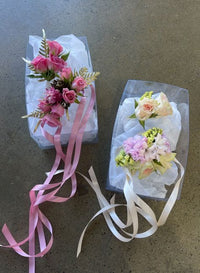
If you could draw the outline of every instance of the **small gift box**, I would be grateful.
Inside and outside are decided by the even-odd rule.
[[[129,80],[127,83],[121,99],[116,118],[113,131],[110,156],[109,173],[108,172],[107,189],[109,190],[122,192],[126,175],[122,168],[116,165],[116,157],[124,141],[136,135],[141,135],[146,130],[156,127],[161,128],[164,134],[169,141],[171,150],[176,152],[176,158],[180,161],[184,168],[186,168],[189,140],[189,105],[188,91],[185,89],[170,85],[161,83],[135,80]],[[172,163],[172,166],[163,174],[154,172],[147,177],[142,178],[137,175],[133,175],[134,191],[141,196],[157,199],[167,199],[170,193],[170,185],[174,184],[178,176],[178,169],[175,163]],[[181,187],[180,186],[178,197],[176,198],[180,198]]]
[[[67,202],[75,195],[77,188],[77,184],[76,171],[80,156],[82,142],[90,142],[96,140],[98,128],[97,121],[96,98],[94,83],[100,72],[93,72],[91,62],[87,41],[85,37],[78,38],[73,35],[62,36],[53,41],[46,39],[45,31],[43,29],[43,37],[33,36],[29,36],[29,42],[27,50],[27,58],[22,58],[26,63],[26,100],[27,114],[21,118],[29,118],[28,123],[31,136],[43,150],[54,146],[56,154],[54,162],[50,171],[45,173],[47,176],[44,182],[36,185],[29,191],[30,204],[29,217],[29,235],[23,240],[17,243],[6,224],[3,226],[2,231],[4,236],[8,242],[8,245],[0,245],[2,247],[11,248],[21,256],[29,258],[29,273],[35,273],[35,258],[42,257],[51,249],[53,242],[53,228],[50,221],[41,210],[40,205],[47,202],[60,203]],[[65,196],[59,196],[59,192],[65,183],[70,187]],[[30,251],[26,252],[20,247],[28,242]],[[35,245],[36,238],[39,242],[39,250],[36,254]],[[59,174],[57,182],[51,180]],[[61,144],[68,144],[64,150]],[[49,232],[50,236],[46,236],[46,232]],[[59,168],[62,161],[62,169]]]
[[[67,55],[67,65],[71,68],[72,72],[76,71],[80,71],[83,67],[87,69],[87,73],[92,73],[93,71],[89,49],[86,37],[77,37],[71,34],[72,35],[65,35],[58,37],[55,41],[59,43],[62,47],[63,51]],[[25,84],[26,94],[26,106],[28,115],[37,109],[39,101],[44,97],[45,91],[51,84],[47,81],[39,81],[35,78],[27,77],[31,72],[29,65],[27,63],[26,68]],[[68,110],[68,117],[64,114],[61,118],[62,129],[61,136],[61,144],[63,145],[68,143],[69,138],[74,121],[77,110],[79,105],[76,103],[72,103]],[[45,149],[54,147],[54,145],[45,138],[43,134],[40,126],[37,127],[38,120],[37,118],[28,117],[28,125],[31,137],[36,141],[40,148]],[[94,142],[97,140],[98,128],[97,116],[97,112],[96,101],[93,108],[91,113],[84,132],[83,138],[83,142]],[[41,42],[43,37],[35,36],[29,36],[29,41],[27,49],[26,59],[30,61],[37,57],[40,50]],[[89,85],[85,90],[84,95],[86,98],[85,110],[87,108],[91,97],[91,88]],[[46,129],[52,136],[55,132],[55,127],[45,125]],[[35,130],[36,126],[38,130]],[[92,84],[94,85],[94,81]]]

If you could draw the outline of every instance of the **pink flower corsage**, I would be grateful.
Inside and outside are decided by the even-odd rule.
[[[171,167],[171,163],[175,158],[176,154],[171,151],[169,142],[163,134],[163,130],[155,127],[145,132],[141,135],[137,135],[133,137],[131,137],[124,141],[123,145],[119,153],[116,157],[116,162],[117,166],[120,166],[126,168],[134,175],[138,170],[139,174],[139,179],[142,179],[150,175],[153,171],[163,174]]]
[[[60,119],[64,114],[65,110],[68,118],[69,118],[68,109],[72,103],[80,104],[79,97],[84,95],[84,89],[92,83],[96,79],[99,74],[94,72],[89,73],[87,68],[85,66],[78,71],[72,72],[71,67],[67,66],[67,60],[69,56],[69,53],[65,54],[62,52],[65,52],[62,46],[56,41],[52,41],[46,40],[45,32],[43,32],[43,37],[39,51],[39,55],[31,61],[24,59],[28,64],[29,68],[33,73],[27,76],[31,78],[36,78],[40,81],[45,81],[45,80],[49,82],[50,87],[46,89],[45,96],[39,103],[37,109],[29,115],[23,116],[23,118],[31,117],[35,117],[40,119],[37,124],[34,131],[36,131],[40,123],[42,124],[47,123],[49,126],[54,127],[60,125]]]

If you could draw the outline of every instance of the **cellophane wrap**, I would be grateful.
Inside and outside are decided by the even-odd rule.
[[[177,158],[179,158],[184,167],[186,166],[187,158],[189,122],[188,103],[188,94],[187,90],[178,87],[160,83],[141,81],[128,81],[119,106],[113,131],[111,146],[109,170],[108,176],[107,187],[108,190],[122,191],[124,186],[125,176],[124,169],[116,165],[115,158],[125,140],[138,134],[142,134],[144,130],[137,119],[132,119],[128,118],[134,113],[134,100],[138,100],[146,91],[154,91],[153,98],[157,98],[162,91],[167,95],[173,110],[173,114],[168,116],[157,118],[152,118],[145,121],[145,131],[153,127],[157,127],[163,129],[163,132],[170,142],[171,150],[177,152]],[[134,184],[132,185],[136,193],[142,196],[157,199],[166,199],[168,190],[166,186],[173,185],[178,176],[178,169],[175,163],[172,163],[172,167],[169,169],[162,175],[158,173],[154,172],[146,178],[140,179],[139,180],[137,172],[133,177]]]
[[[58,37],[55,41],[59,42],[62,46],[66,53],[70,52],[67,62],[74,72],[74,70],[78,71],[83,67],[87,67],[89,72],[93,71],[88,45],[86,37],[77,37],[71,34],[72,35],[65,35]],[[50,84],[47,82],[40,82],[34,79],[29,78],[25,76],[26,103],[27,113],[28,115],[37,108],[39,100],[43,98],[46,88]],[[65,114],[61,119],[62,126],[61,139],[61,144],[63,145],[68,143],[69,137],[78,106],[78,104],[73,103],[69,108],[69,121]],[[83,142],[96,142],[98,132],[97,111],[96,103],[88,121],[85,129],[83,138]],[[38,118],[28,118],[28,125],[31,137],[36,141],[40,148],[45,149],[54,147],[43,135],[40,126],[35,133],[34,129],[38,121]],[[26,59],[31,60],[37,56],[42,38],[38,36],[34,36],[30,35],[29,38],[29,42],[27,48],[27,54]],[[87,108],[91,95],[91,91],[89,87],[85,90],[86,102],[85,110]],[[54,134],[55,128],[45,125],[45,128],[49,133]],[[31,74],[26,64],[26,75]]]

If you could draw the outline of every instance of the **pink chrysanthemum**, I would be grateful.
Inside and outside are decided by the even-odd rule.
[[[127,154],[131,155],[134,161],[140,161],[144,162],[145,160],[145,150],[147,149],[148,145],[147,146],[147,141],[146,137],[141,137],[143,136],[136,135],[136,136],[128,138],[125,142],[124,140],[123,147],[124,149]]]

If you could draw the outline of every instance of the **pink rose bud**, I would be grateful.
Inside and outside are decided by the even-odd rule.
[[[58,56],[63,50],[63,48],[58,42],[54,41],[47,41],[49,48],[49,54],[51,55]]]
[[[52,87],[46,90],[46,98],[45,98],[47,103],[52,104],[60,102],[62,99],[62,95],[59,90],[56,89]]]
[[[77,77],[76,77],[72,83],[72,88],[73,88],[78,92],[84,89],[87,85],[87,84],[83,77],[79,76]]]
[[[58,103],[58,104],[52,106],[51,110],[51,114],[52,113],[58,116],[59,117],[63,116],[64,114],[64,109],[62,105]]]
[[[49,61],[48,64],[49,69],[55,71],[53,72],[57,72],[62,71],[62,70],[67,64],[64,60],[56,56],[52,55],[51,54],[48,60]]]
[[[63,68],[61,73],[60,74],[62,80],[67,79],[69,79],[72,73],[72,71],[70,67],[65,67],[67,68]]]
[[[50,112],[51,108],[51,106],[45,101],[44,100],[40,101],[40,103],[38,104],[38,108],[44,112],[47,113],[45,112]]]
[[[147,162],[143,164],[142,164],[139,169],[139,179],[142,179],[149,176],[151,173],[155,171],[154,167],[151,162]]]
[[[66,100],[64,101],[68,103],[72,103],[74,102],[76,98],[76,94],[74,90],[69,90],[68,88],[64,88],[63,91],[63,95],[62,93],[63,99]]]
[[[33,59],[31,63],[34,67],[36,71],[37,72],[42,73],[47,71],[48,69],[48,59],[41,56],[37,56],[37,57]]]
[[[144,178],[150,175],[154,170],[153,168],[149,168],[145,169],[141,174],[141,177]]]

